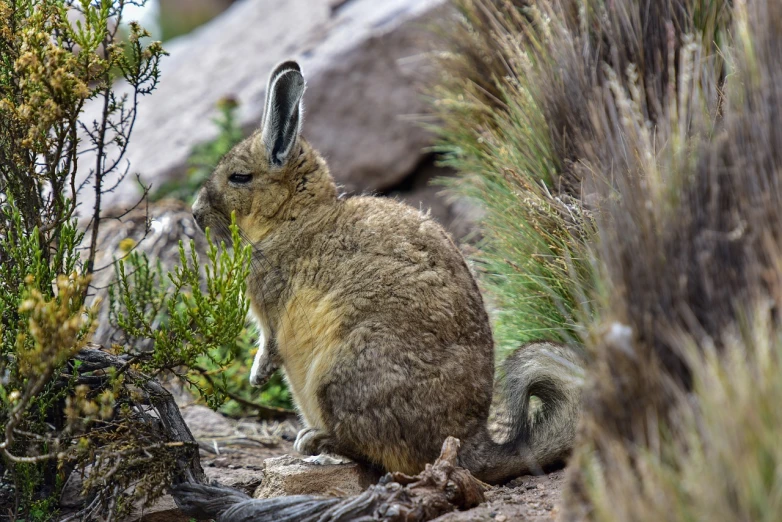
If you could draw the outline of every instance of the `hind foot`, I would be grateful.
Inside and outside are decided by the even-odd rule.
[[[348,464],[353,462],[353,461],[345,457],[323,453],[323,454],[316,455],[304,458],[303,461],[309,463],[319,465],[331,465]]]
[[[325,431],[315,428],[308,427],[299,431],[293,448],[300,453],[306,455],[318,455],[322,453],[329,453],[328,449],[331,445],[331,437]]]

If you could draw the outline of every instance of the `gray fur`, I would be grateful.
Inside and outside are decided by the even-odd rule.
[[[479,289],[460,251],[445,231],[427,215],[397,201],[371,197],[340,198],[323,158],[298,136],[286,160],[279,165],[268,146],[267,128],[289,128],[299,122],[270,122],[266,118],[263,133],[246,139],[226,155],[202,190],[193,210],[199,225],[224,234],[231,211],[255,251],[248,289],[253,311],[274,341],[272,357],[279,358],[306,427],[296,446],[305,453],[333,452],[389,470],[415,474],[436,459],[447,435],[463,441],[462,463],[480,479],[496,483],[562,463],[572,444],[579,404],[579,387],[565,377],[570,370],[556,360],[576,361],[569,348],[548,344],[528,345],[510,360],[508,380],[514,418],[513,439],[500,444],[491,439],[487,427],[494,381],[494,348],[490,324]],[[293,68],[273,73],[269,97],[281,95],[288,103],[269,102],[266,107],[287,107],[295,99],[280,82],[299,73]],[[542,413],[530,420],[528,410],[529,396],[535,394],[543,401]],[[252,181],[240,186],[226,182],[232,172],[252,173]]]

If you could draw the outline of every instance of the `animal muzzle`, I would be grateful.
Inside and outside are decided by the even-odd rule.
[[[209,196],[206,188],[201,188],[192,207],[192,213],[197,224],[203,232],[208,224],[205,221],[207,210],[209,206],[208,201]]]

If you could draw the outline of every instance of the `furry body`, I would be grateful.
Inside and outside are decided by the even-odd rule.
[[[549,344],[531,345],[510,359],[509,375],[519,375],[509,396],[515,420],[511,440],[504,444],[493,442],[486,428],[492,397],[494,370],[493,342],[489,320],[479,291],[463,257],[446,232],[428,216],[397,201],[371,197],[339,198],[325,162],[289,125],[299,126],[303,80],[297,65],[287,61],[272,73],[263,129],[240,144],[225,157],[199,195],[193,210],[199,225],[224,232],[231,211],[256,252],[247,290],[263,334],[250,381],[259,386],[281,365],[306,428],[299,435],[295,448],[304,453],[333,452],[389,470],[415,474],[438,456],[443,440],[450,435],[463,441],[462,464],[484,480],[496,482],[559,463],[570,452],[577,413],[578,388],[561,375],[566,371],[544,354],[573,359],[569,350]],[[526,409],[532,392],[544,402],[543,414],[533,424]]]

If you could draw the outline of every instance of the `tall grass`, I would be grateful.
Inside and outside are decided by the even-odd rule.
[[[625,151],[600,146],[607,138],[604,127],[617,115],[589,110],[601,100],[609,83],[630,92],[629,100],[641,104],[640,123],[666,117],[670,83],[681,64],[671,60],[683,45],[683,35],[715,43],[722,37],[723,3],[712,0],[677,1],[671,0],[607,3],[600,1],[456,0],[462,20],[446,34],[453,50],[441,56],[442,78],[434,92],[444,163],[463,173],[461,177],[445,183],[455,192],[474,200],[484,211],[482,223],[483,240],[475,260],[495,310],[494,326],[501,355],[526,340],[546,340],[575,343],[583,339],[596,312],[592,297],[600,282],[590,251],[596,240],[592,216],[602,193],[601,185],[612,182],[583,161],[584,156],[599,154],[607,161]]]
[[[571,465],[571,478],[566,520],[633,521],[777,521],[782,508],[782,447],[779,443],[782,415],[778,402],[782,396],[782,337],[778,328],[769,321],[771,314],[766,306],[748,312],[747,322],[727,336],[720,350],[706,349],[692,337],[679,336],[680,352],[686,356],[694,371],[692,389],[689,395],[676,386],[675,407],[665,418],[650,416],[644,435],[658,434],[645,444],[630,444],[626,439],[602,436],[595,445],[582,439],[583,445]]]
[[[598,251],[607,279],[602,330],[595,328],[588,347],[594,358],[580,449],[573,464],[570,501],[571,512],[597,520],[776,520],[782,510],[782,462],[778,439],[782,424],[777,405],[782,397],[782,350],[779,319],[782,239],[782,145],[778,130],[782,122],[778,108],[782,102],[782,44],[777,40],[782,28],[782,4],[762,1],[732,6],[718,49],[696,31],[689,32],[675,58],[679,69],[671,82],[663,116],[653,127],[643,118],[631,90],[609,84],[612,94],[601,109],[620,115],[612,125],[605,125],[606,145],[628,152],[609,163],[595,155],[584,158],[596,170],[614,175],[611,191],[619,195],[601,210]]]
[[[435,90],[435,108],[441,120],[439,151],[444,155],[444,163],[463,173],[461,177],[445,182],[451,190],[469,198],[483,209],[482,230],[484,238],[474,259],[494,311],[495,334],[500,354],[504,355],[522,342],[536,340],[572,342],[581,336],[578,319],[587,303],[581,287],[589,287],[593,275],[585,249],[594,228],[578,192],[577,175],[559,153],[559,130],[547,116],[546,96],[552,36],[544,30],[538,31],[517,4],[501,2],[457,2],[465,20],[451,35],[456,52],[442,56],[445,73],[442,84]],[[528,50],[522,50],[515,35],[527,35]]]
[[[438,94],[444,153],[462,175],[450,188],[477,200],[485,211],[483,244],[477,259],[485,286],[498,310],[496,324],[501,347],[527,337],[581,341],[589,355],[588,381],[578,447],[569,472],[566,518],[604,520],[776,520],[782,510],[781,431],[782,333],[779,313],[782,303],[782,75],[782,3],[768,1],[669,0],[555,1],[460,0],[461,29],[453,32],[453,53],[444,57],[445,71]]]

